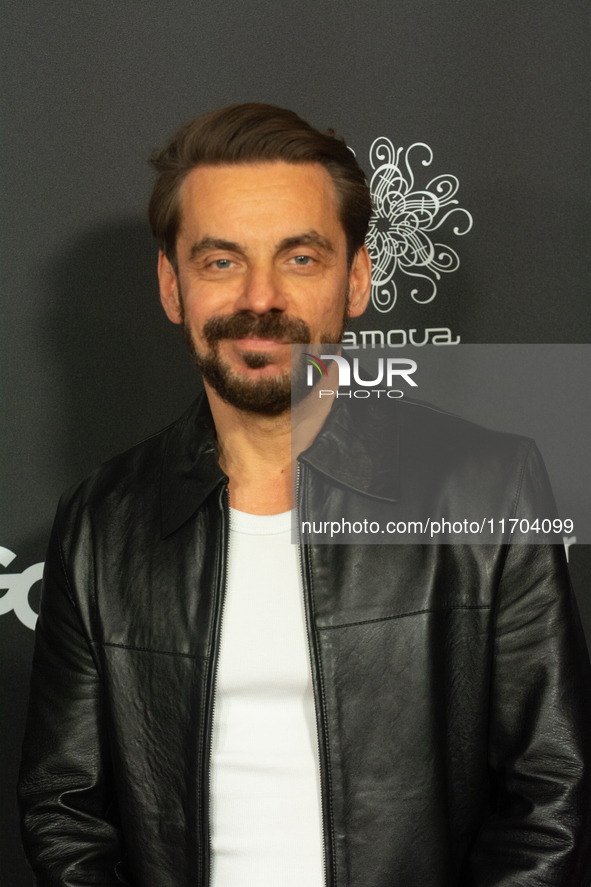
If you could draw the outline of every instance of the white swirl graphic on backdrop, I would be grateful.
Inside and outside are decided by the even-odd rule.
[[[372,277],[372,303],[379,312],[386,313],[393,308],[397,298],[396,273],[401,272],[417,280],[417,284],[411,290],[411,296],[416,303],[425,304],[434,299],[441,274],[456,271],[461,261],[453,247],[432,240],[432,235],[451,215],[460,214],[464,217],[453,229],[454,235],[463,236],[471,229],[473,222],[471,214],[459,206],[455,196],[459,188],[459,181],[455,176],[447,174],[437,176],[429,181],[424,189],[415,189],[415,178],[410,159],[411,153],[420,151],[425,156],[420,163],[426,168],[433,161],[433,152],[427,144],[418,142],[411,145],[405,151],[402,147],[395,149],[389,138],[381,137],[374,141],[370,149],[370,162],[374,171],[370,184],[374,208],[366,242],[373,266]]]

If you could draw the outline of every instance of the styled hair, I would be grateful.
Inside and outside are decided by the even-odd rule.
[[[339,217],[345,233],[349,268],[355,255],[364,243],[372,210],[370,193],[365,174],[343,139],[336,136],[333,130],[322,133],[300,118],[295,112],[268,104],[247,103],[234,105],[204,114],[186,123],[163,149],[152,154],[149,161],[158,174],[151,196],[148,209],[150,225],[161,249],[176,269],[176,243],[181,222],[179,192],[184,179],[191,170],[200,166],[233,165],[280,161],[293,164],[321,164],[331,176],[337,195]]]

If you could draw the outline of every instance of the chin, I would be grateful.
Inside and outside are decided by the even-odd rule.
[[[238,351],[243,366],[237,368],[233,367],[228,360],[223,358],[218,347],[211,348],[205,353],[201,353],[196,347],[188,326],[185,323],[183,331],[191,356],[206,382],[222,400],[239,410],[259,415],[278,416],[290,410],[292,403],[292,375],[291,362],[289,368],[282,368],[275,363],[278,357],[263,351]],[[295,371],[293,391],[293,402],[298,402],[310,392],[305,385],[305,372],[302,364],[301,372]]]

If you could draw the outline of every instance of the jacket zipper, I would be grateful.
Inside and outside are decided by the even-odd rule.
[[[209,717],[206,727],[206,741],[204,765],[206,777],[203,782],[207,785],[207,797],[204,804],[204,840],[203,844],[204,874],[203,883],[211,886],[212,879],[211,868],[211,818],[212,772],[211,760],[214,717],[221,637],[223,611],[227,594],[230,527],[230,514],[228,485],[226,484],[221,488],[219,501],[222,518],[222,551],[220,591],[216,601],[212,638],[212,667],[209,688]]]
[[[326,747],[322,699],[322,692],[319,679],[319,659],[318,654],[311,630],[311,594],[304,567],[304,561],[303,548],[301,539],[300,504],[300,485],[301,465],[298,461],[296,473],[296,516],[299,542],[297,546],[304,601],[306,631],[312,674],[317,732],[317,747],[320,784],[320,809],[323,844],[323,879],[325,886],[329,887],[329,877],[327,861],[331,850],[331,841],[326,829],[326,824],[330,819],[327,802],[328,792],[322,764],[322,746]],[[333,884],[332,865],[330,865],[330,884]]]
[[[223,558],[221,566],[221,594],[216,603],[212,640],[212,668],[209,692],[210,703],[206,739],[205,759],[204,764],[207,776],[208,795],[206,801],[204,853],[204,882],[211,886],[211,824],[212,770],[211,763],[212,741],[223,611],[226,598],[228,579],[228,562],[230,527],[230,518],[228,486],[224,485],[220,495],[220,506],[223,518],[227,515],[227,523],[223,520]],[[330,887],[327,862],[327,849],[330,845],[326,830],[327,819],[325,812],[327,795],[321,757],[321,747],[325,737],[321,692],[318,679],[314,679],[319,669],[317,652],[313,643],[311,629],[311,607],[309,590],[304,568],[301,541],[297,546],[304,601],[306,632],[311,663],[317,730],[317,746],[320,783],[321,805],[321,824],[323,840],[323,879],[326,887]],[[301,466],[298,462],[296,477],[296,518],[298,522],[298,538],[300,535],[299,508],[299,490]]]

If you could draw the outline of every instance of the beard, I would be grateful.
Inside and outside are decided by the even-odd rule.
[[[183,312],[183,334],[193,360],[207,382],[225,402],[239,410],[269,416],[278,416],[303,400],[312,390],[306,383],[306,368],[300,356],[291,370],[281,370],[276,375],[254,380],[242,377],[233,370],[219,355],[219,342],[224,339],[238,339],[252,337],[267,339],[293,344],[310,344],[311,333],[308,325],[300,318],[293,318],[273,308],[262,316],[250,311],[242,311],[226,316],[214,316],[207,321],[203,329],[203,334],[210,348],[209,353],[203,354],[198,349]],[[252,369],[264,368],[274,361],[269,353],[243,351],[241,356],[247,366]],[[336,345],[341,341],[348,316],[348,294],[347,290],[341,327],[335,334],[323,333],[320,337],[320,343]]]

